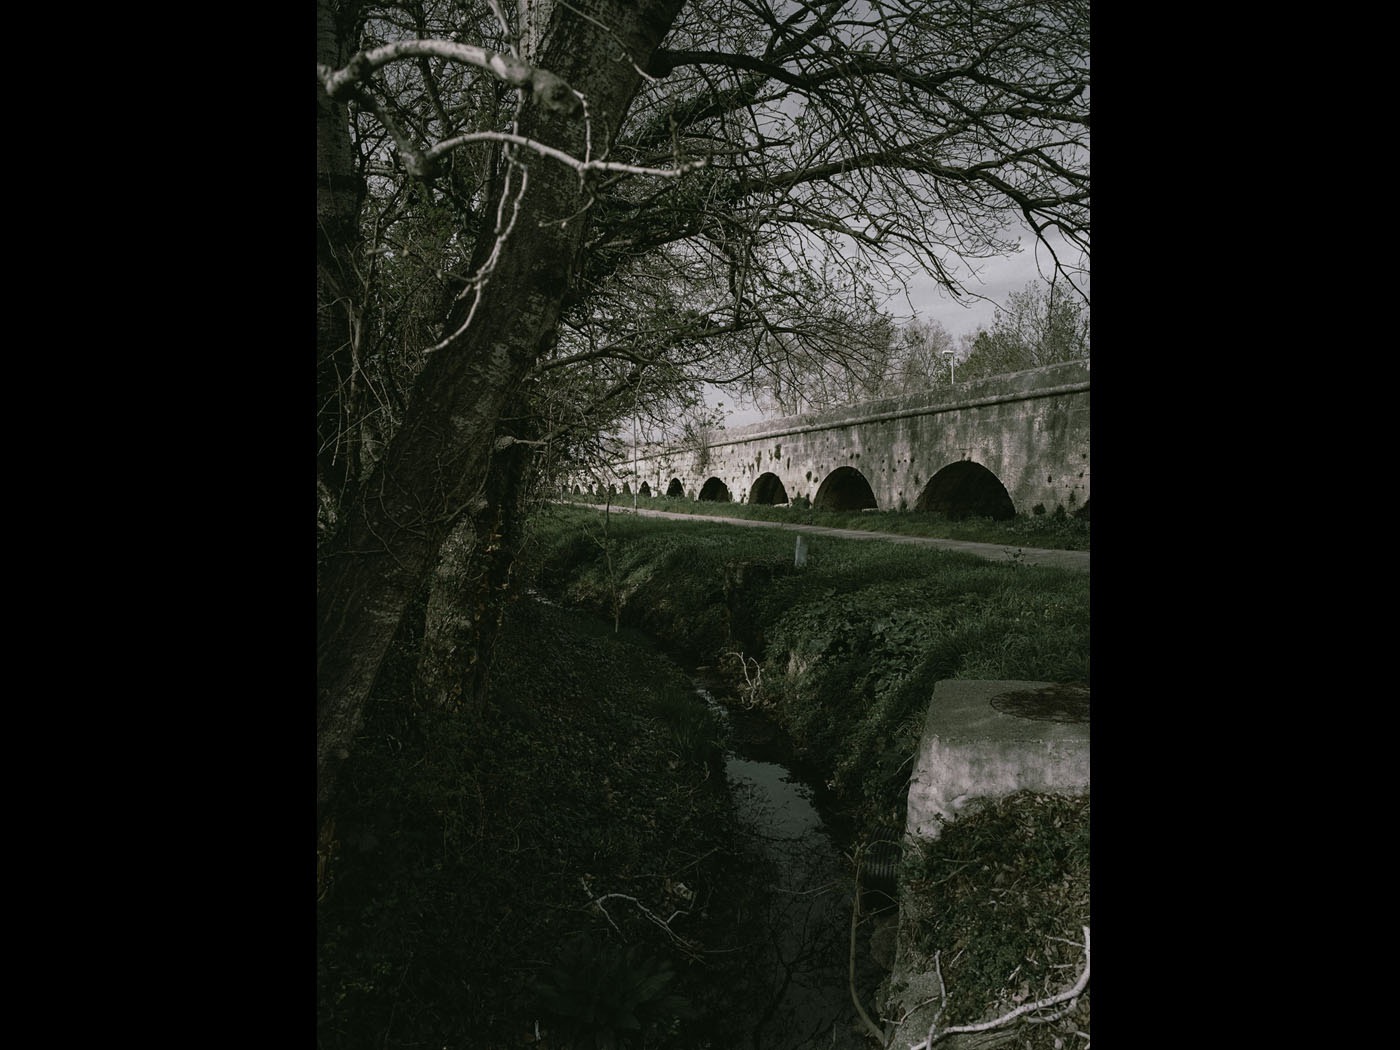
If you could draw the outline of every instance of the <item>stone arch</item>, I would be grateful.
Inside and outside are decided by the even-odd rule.
[[[704,483],[697,498],[701,501],[731,502],[732,498],[728,488],[721,479],[712,476]]]
[[[643,481],[640,485],[638,491],[640,495],[650,497],[651,495],[651,490],[648,481]]]
[[[779,477],[770,471],[762,474],[756,479],[751,487],[748,497],[749,504],[765,504],[769,505],[784,504],[790,501],[784,485]]]
[[[629,482],[624,482],[622,488],[622,494],[627,495],[631,495],[632,491]]]
[[[685,494],[684,486],[679,478],[673,478],[668,486],[666,494],[669,497],[679,497],[683,498]]]
[[[914,510],[937,512],[951,519],[982,517],[1003,520],[1015,517],[1015,508],[1006,488],[993,472],[969,459],[953,463],[945,467],[932,477],[924,488],[915,505]]]
[[[843,466],[835,469],[823,480],[813,500],[813,508],[823,510],[860,510],[879,507],[868,481],[860,471],[852,467]]]
[[[576,484],[573,487],[572,491],[574,495],[581,495],[582,493],[580,485]]]

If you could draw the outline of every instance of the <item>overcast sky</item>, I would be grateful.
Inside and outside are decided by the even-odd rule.
[[[1038,252],[1043,264],[1038,269],[1036,249],[1028,235],[1022,239],[1022,251],[1017,255],[977,262],[979,275],[964,282],[969,292],[985,297],[967,306],[961,305],[937,287],[931,278],[923,277],[911,283],[908,301],[901,296],[888,304],[889,313],[901,316],[913,314],[922,320],[939,322],[957,341],[963,333],[991,327],[996,307],[1005,303],[1010,292],[1019,291],[1032,281],[1044,280],[1037,269],[1049,272],[1051,264],[1044,247]],[[711,406],[723,401],[727,428],[733,428],[750,424],[766,418],[764,414],[752,409],[735,409],[733,398],[724,393],[714,392],[709,400]]]

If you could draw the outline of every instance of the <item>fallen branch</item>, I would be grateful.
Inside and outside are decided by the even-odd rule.
[[[669,918],[663,920],[635,897],[619,893],[606,893],[595,898],[585,879],[581,877],[580,881],[587,895],[591,898],[590,904],[596,907],[619,933],[622,932],[604,907],[603,902],[612,899],[621,899],[632,903],[652,922],[663,930],[677,947],[681,948],[691,958],[699,961],[700,957],[692,943],[676,934],[669,926],[676,918],[690,915],[690,909],[674,911]]]
[[[745,707],[751,709],[759,704],[759,696],[762,686],[762,668],[758,659],[747,657],[741,652],[731,651],[726,654],[737,659],[746,682],[748,694],[744,702]],[[750,675],[749,664],[753,664],[754,674]]]
[[[925,1041],[910,1045],[909,1050],[928,1050],[934,1044],[946,1036],[956,1034],[980,1032],[1002,1027],[1022,1016],[1076,999],[1088,985],[1090,977],[1090,927],[1083,926],[1085,966],[1074,986],[1065,991],[1033,1003],[1025,1004],[994,1020],[977,1024],[952,1026],[936,1032],[937,1016]],[[1049,1017],[1038,1019],[1028,1019],[1048,1021],[1055,1018]],[[939,983],[942,990],[941,970],[938,975]]]
[[[860,912],[861,890],[861,882],[860,878],[863,859],[863,847],[858,847],[856,853],[855,891],[852,904],[849,949],[848,985],[851,997],[860,1018],[869,1033],[883,1045],[885,1038],[883,1031],[874,1023],[866,1011],[858,993],[855,982],[856,958],[856,937]]]

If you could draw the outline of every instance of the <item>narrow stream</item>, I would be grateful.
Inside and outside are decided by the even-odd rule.
[[[869,1050],[850,992],[850,924],[855,883],[849,858],[851,834],[823,806],[819,791],[792,770],[791,745],[766,718],[725,695],[722,682],[699,667],[687,672],[697,693],[727,730],[726,776],[750,853],[765,859],[767,913],[751,925],[753,983],[764,991],[752,1001],[732,1004],[736,1013],[753,1019],[750,1046],[755,1050]],[[878,892],[866,892],[856,948],[856,983],[869,1012],[872,1006],[871,994],[884,972],[871,956],[872,910],[893,903]],[[547,604],[557,604],[534,591],[532,596]],[[645,643],[661,656],[653,639]],[[628,630],[641,642],[643,633]]]
[[[780,762],[772,761],[771,732],[757,715],[723,706],[702,684],[696,690],[731,731],[732,749],[726,756],[726,774],[740,819],[752,838],[752,847],[773,862],[777,880],[769,885],[768,914],[754,931],[757,944],[754,964],[768,992],[767,1003],[749,1004],[759,1019],[752,1036],[754,1050],[799,1050],[820,1047],[860,1050],[867,1047],[849,991],[849,932],[854,883],[851,865],[819,809],[816,791]],[[868,923],[857,945],[857,986],[870,988],[878,977],[869,961]]]

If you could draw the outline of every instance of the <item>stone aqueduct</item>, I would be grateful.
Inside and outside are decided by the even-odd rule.
[[[818,509],[909,509],[991,517],[1062,512],[1088,517],[1090,492],[1089,360],[1081,360],[955,385],[952,395],[926,393],[850,406],[833,412],[801,415],[717,433],[708,444],[685,447],[643,447],[633,459],[573,483],[573,492],[684,496],[692,499],[774,504],[808,500]]]

